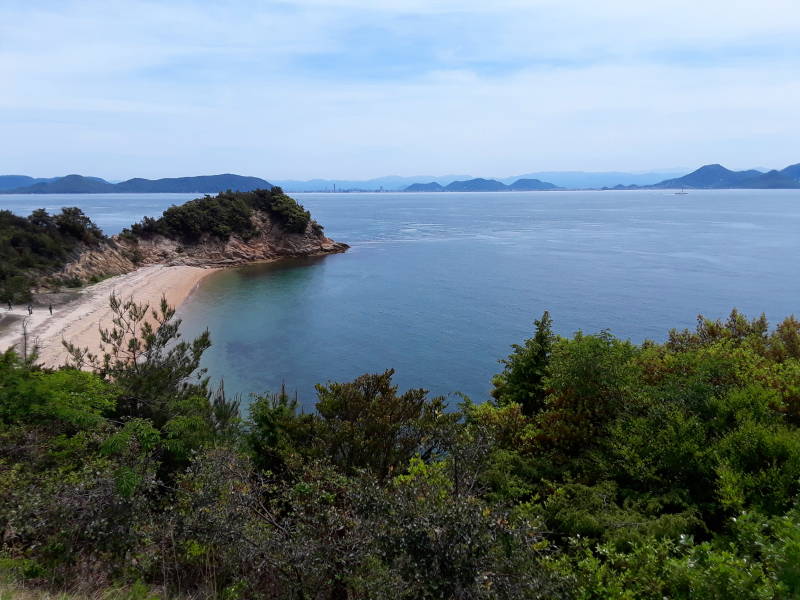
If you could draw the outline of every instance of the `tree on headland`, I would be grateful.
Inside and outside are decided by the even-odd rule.
[[[260,211],[272,217],[289,233],[303,233],[310,224],[321,230],[320,226],[311,220],[311,215],[296,200],[285,194],[281,188],[275,186],[269,190],[261,189],[248,192],[222,192],[215,196],[208,195],[167,209],[159,219],[147,217],[123,231],[123,235],[134,238],[160,235],[190,243],[198,241],[204,234],[225,241],[232,235],[237,235],[246,239],[256,233],[252,218],[255,211]]]
[[[512,353],[506,358],[500,361],[504,366],[504,370],[492,379],[493,388],[490,394],[500,406],[512,403],[521,404],[524,415],[531,417],[542,410],[546,394],[544,380],[556,336],[552,332],[552,322],[549,312],[545,311],[539,320],[534,321],[535,333],[533,337],[526,340],[523,345],[514,344]]]

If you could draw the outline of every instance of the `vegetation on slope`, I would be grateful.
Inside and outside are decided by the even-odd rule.
[[[80,250],[97,246],[105,237],[97,226],[77,207],[64,208],[57,215],[50,215],[43,209],[38,209],[26,218],[17,216],[8,211],[0,211],[0,302],[30,302],[32,289],[48,281],[46,277],[64,267]],[[259,232],[253,220],[254,211],[260,211],[269,215],[285,230],[291,233],[304,233],[310,222],[314,232],[321,233],[323,227],[311,220],[311,214],[279,188],[274,187],[269,190],[256,190],[252,192],[226,192],[213,196],[206,196],[166,210],[159,219],[147,217],[123,232],[123,237],[133,240],[158,234],[188,243],[197,242],[205,235],[224,241],[234,234],[248,240]],[[79,286],[84,282],[76,281],[52,282]]]
[[[548,314],[538,321],[532,339],[515,346],[494,381],[493,401],[476,406],[467,401],[451,410],[422,390],[397,391],[390,371],[317,387],[317,411],[306,415],[285,392],[254,397],[247,420],[239,419],[237,401],[210,387],[197,367],[209,338],[182,343],[174,313],[164,304],[149,327],[142,307],[114,300],[117,328],[105,333],[106,356],[92,356],[73,347],[74,362],[90,369],[44,370],[7,352],[0,361],[0,568],[13,577],[58,587],[80,581],[97,587],[138,583],[160,594],[208,598],[793,598],[800,594],[800,322],[790,317],[771,332],[764,317],[750,321],[734,310],[727,322],[699,319],[696,331],[672,331],[665,343],[630,344],[605,333],[561,338],[553,335]]]
[[[145,237],[158,234],[188,242],[196,242],[205,234],[226,241],[232,234],[246,239],[255,235],[257,231],[252,219],[254,211],[261,211],[273,217],[288,231],[294,233],[303,233],[311,221],[310,213],[292,198],[284,194],[281,188],[274,187],[269,190],[262,189],[249,192],[224,192],[214,196],[208,196],[190,201],[182,205],[169,207],[159,219],[146,218],[125,231],[125,235],[136,237]],[[320,226],[314,222],[315,227],[321,231]]]
[[[69,260],[75,250],[84,246],[97,246],[104,238],[102,232],[78,207],[64,208],[57,215],[50,215],[43,209],[36,210],[26,218],[17,216],[6,210],[0,211],[0,301],[22,302],[30,300],[32,287],[41,276],[57,270]]]

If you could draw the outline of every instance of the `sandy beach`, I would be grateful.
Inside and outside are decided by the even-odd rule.
[[[56,367],[64,364],[67,356],[61,340],[66,340],[80,347],[87,347],[93,351],[99,350],[99,327],[110,327],[112,315],[109,306],[109,297],[113,292],[123,299],[132,298],[139,303],[148,303],[153,309],[157,307],[163,294],[171,306],[179,307],[202,279],[217,269],[198,267],[153,265],[138,269],[133,272],[111,278],[90,286],[80,291],[77,298],[61,305],[54,305],[51,316],[47,306],[34,306],[32,315],[28,315],[27,306],[14,306],[12,310],[0,306],[0,351],[19,344],[22,338],[22,320],[27,317],[29,337],[39,348],[40,363],[50,367]]]

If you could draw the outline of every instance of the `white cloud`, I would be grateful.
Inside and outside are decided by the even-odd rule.
[[[409,0],[367,3],[350,0],[305,0],[290,2],[87,2],[17,3],[0,6],[0,139],[0,171],[43,175],[77,171],[115,178],[232,171],[277,178],[323,176],[358,177],[394,173],[469,171],[477,175],[497,175],[541,169],[637,169],[718,161],[737,167],[764,164],[778,167],[797,160],[800,47],[800,7],[790,2],[651,1],[646,3],[615,0],[600,3],[497,0],[493,2]]]

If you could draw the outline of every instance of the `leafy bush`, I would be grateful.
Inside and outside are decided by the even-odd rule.
[[[0,567],[37,582],[89,581],[96,585],[133,584],[197,598],[584,598],[791,598],[800,596],[800,430],[797,424],[800,322],[789,318],[771,332],[764,319],[748,320],[735,311],[726,322],[699,320],[696,332],[673,332],[666,343],[634,345],[603,333],[562,338],[552,335],[546,317],[539,321],[534,339],[514,347],[495,383],[495,402],[448,407],[419,388],[399,392],[390,371],[318,386],[316,412],[303,414],[286,391],[254,397],[247,422],[239,420],[237,400],[209,388],[198,367],[209,338],[182,342],[174,312],[165,303],[157,310],[113,298],[114,326],[102,334],[107,351],[100,357],[72,347],[73,359],[85,369],[44,370],[7,352],[0,360]]]
[[[36,210],[26,218],[17,216],[6,210],[0,211],[0,301],[24,302],[31,300],[31,289],[42,276],[57,270],[67,262],[72,253],[82,245],[95,246],[104,239],[102,232],[78,207],[62,208],[60,214],[50,215],[43,209]]]

